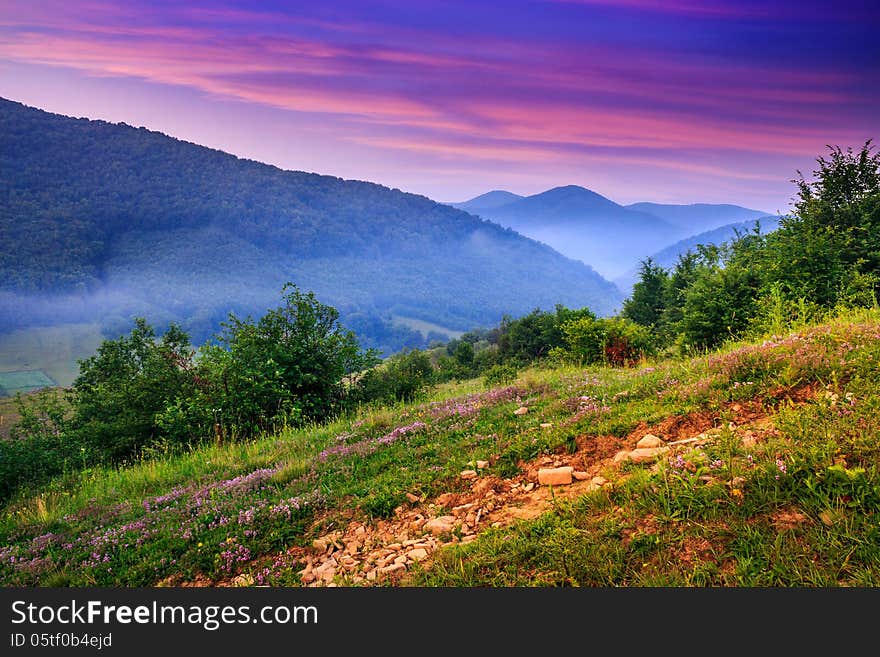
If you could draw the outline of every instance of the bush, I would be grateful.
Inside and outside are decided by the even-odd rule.
[[[511,363],[495,364],[485,372],[483,379],[485,387],[491,387],[499,385],[508,385],[514,382],[518,374],[517,368]]]
[[[598,319],[582,318],[565,323],[562,328],[567,351],[571,358],[581,364],[603,363],[614,366],[624,366],[631,365],[653,352],[654,346],[650,331],[645,327],[625,319],[615,318],[606,318]]]

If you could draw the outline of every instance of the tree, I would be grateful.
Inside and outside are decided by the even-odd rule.
[[[354,334],[340,326],[337,309],[319,302],[313,292],[303,293],[291,282],[282,288],[283,304],[269,311],[256,323],[249,317],[242,320],[231,313],[214,343],[203,348],[204,360],[210,372],[219,416],[225,427],[248,432],[286,423],[295,425],[326,420],[341,410],[355,383],[352,375],[378,362],[375,351],[361,351]]]
[[[650,329],[659,325],[665,307],[666,293],[669,277],[667,271],[658,265],[649,257],[641,263],[639,275],[640,280],[634,285],[632,295],[624,302],[622,316]]]
[[[94,355],[80,362],[80,372],[73,384],[70,394],[73,416],[69,423],[70,430],[82,443],[90,445],[97,455],[115,461],[135,455],[137,451],[163,437],[163,432],[156,419],[176,398],[191,396],[198,382],[188,335],[173,323],[161,338],[157,339],[154,329],[142,318],[137,318],[130,334],[115,340],[105,340]]]

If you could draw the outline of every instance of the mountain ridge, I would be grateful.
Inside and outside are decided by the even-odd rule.
[[[589,267],[513,231],[422,196],[372,183],[307,172],[286,170],[127,124],[66,117],[2,98],[0,102],[0,174],[7,182],[0,220],[0,238],[18,247],[0,254],[0,330],[27,326],[29,321],[52,322],[51,311],[30,318],[28,302],[48,294],[82,298],[80,316],[97,314],[115,331],[142,312],[162,323],[180,320],[201,339],[211,334],[229,312],[261,314],[277,300],[281,286],[289,280],[316,292],[323,301],[339,308],[357,332],[390,333],[389,317],[397,314],[463,330],[497,322],[504,313],[523,314],[537,307],[589,307],[600,314],[611,313],[623,299],[616,287]],[[410,334],[374,336],[373,343],[388,349],[415,345]],[[97,293],[122,299],[105,307],[91,303]]]

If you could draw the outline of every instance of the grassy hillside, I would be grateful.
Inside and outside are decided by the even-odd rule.
[[[697,358],[660,360],[625,369],[560,365],[524,371],[512,385],[486,390],[479,380],[445,385],[417,403],[363,410],[326,426],[286,431],[242,444],[216,445],[183,454],[158,453],[148,462],[117,469],[95,469],[71,476],[7,505],[0,520],[0,580],[5,585],[200,585],[651,586],[880,586],[880,442],[880,369],[880,313],[868,311],[794,332],[735,344]],[[541,484],[547,469],[556,467],[573,483]]]

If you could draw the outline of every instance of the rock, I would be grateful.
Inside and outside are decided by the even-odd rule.
[[[652,434],[647,434],[639,440],[637,444],[637,448],[655,448],[659,447],[664,446],[664,442],[658,437]]]
[[[475,534],[469,534],[471,535],[463,536],[460,542],[464,543],[468,543],[472,541],[477,539],[477,535]]]
[[[396,563],[380,568],[379,572],[386,575],[402,570],[406,569],[405,565],[401,563]]]
[[[478,470],[481,469],[485,469],[489,467],[489,462],[485,460],[479,460],[477,461],[476,462],[476,467]]]
[[[576,470],[571,473],[575,480],[582,481],[589,479],[590,475],[588,473],[581,471],[576,471]]]
[[[405,555],[400,555],[394,559],[393,563],[396,564],[406,564],[408,557]]]
[[[521,416],[527,414],[529,409],[527,407],[523,406],[514,411],[514,415]]]
[[[742,406],[736,403],[731,406],[731,409],[735,412],[740,413],[738,412],[742,411]]]
[[[757,442],[755,435],[751,432],[746,432],[741,438],[741,443],[744,448],[750,448],[755,446]]]
[[[232,580],[233,585],[237,587],[246,587],[253,586],[254,582],[254,578],[249,574],[246,573],[239,575]]]
[[[460,477],[463,479],[472,479],[477,478],[478,474],[475,470],[465,470],[460,473]]]
[[[618,464],[623,463],[628,461],[630,457],[630,452],[626,450],[618,451],[613,458],[613,463]]]
[[[540,426],[542,428],[550,428],[552,427],[552,423],[541,423]]]
[[[420,501],[420,497],[412,493],[408,492],[407,491],[406,496],[407,500],[412,503],[416,503]]]
[[[601,476],[596,476],[592,478],[591,483],[592,483],[597,486],[603,486],[607,483],[608,483],[607,479]]]
[[[415,548],[406,553],[408,558],[414,561],[420,561],[428,557],[428,551],[423,548]]]
[[[555,468],[543,468],[538,471],[538,483],[544,485],[566,485],[571,484],[573,468],[570,466]]]
[[[454,526],[455,519],[454,516],[441,516],[439,517],[430,519],[425,524],[423,528],[435,535],[440,535],[446,533],[451,532]]]
[[[533,482],[528,482],[523,488],[524,492],[529,492],[534,489],[535,486]]]
[[[649,463],[654,461],[661,455],[669,451],[669,447],[663,446],[664,447],[646,448],[641,448],[634,450],[629,453],[629,460],[634,463]]]

